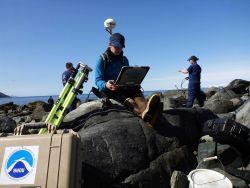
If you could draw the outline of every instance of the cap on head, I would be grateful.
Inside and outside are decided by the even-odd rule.
[[[116,33],[112,34],[110,38],[110,42],[114,47],[119,48],[125,48],[125,39],[123,35],[119,33]]]
[[[71,62],[67,62],[66,64],[66,68],[70,68],[74,66],[73,65]]]
[[[195,56],[192,56],[190,57],[189,58],[187,61],[193,60],[194,61],[198,61],[200,59]]]

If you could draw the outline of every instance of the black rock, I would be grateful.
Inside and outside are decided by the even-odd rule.
[[[97,105],[94,101],[89,103],[91,107],[83,106],[69,113],[65,118],[66,119],[63,123],[64,128],[72,128],[79,133],[83,146],[83,153],[82,157],[83,163],[83,177],[84,183],[83,187],[99,188],[104,187],[133,187],[137,188],[141,187],[145,188],[162,187],[170,187],[170,179],[174,170],[178,170],[187,174],[190,170],[195,169],[197,162],[193,152],[198,148],[200,137],[207,133],[204,130],[204,123],[211,119],[218,119],[218,116],[208,109],[200,108],[181,108],[165,110],[159,120],[157,125],[153,127],[123,107],[114,105],[102,107],[102,105]],[[237,140],[231,135],[229,140],[218,140],[224,143],[227,141],[235,145]],[[81,108],[84,113],[80,113]]]
[[[201,135],[201,124],[208,119],[217,118],[211,111],[199,108],[190,109],[184,108],[182,109],[173,109],[164,111],[163,115],[157,126],[153,128],[133,114],[126,111],[110,109],[99,111],[87,117],[86,116],[78,117],[74,124],[75,128],[81,136],[83,147],[83,156],[84,172],[83,176],[84,182],[84,187],[117,187],[121,186],[132,187],[138,187],[143,184],[146,187],[170,187],[170,178],[174,170],[178,169],[186,173],[196,165],[195,158],[192,153],[193,149],[197,147],[198,141]]]
[[[250,112],[250,100],[246,101],[237,111],[238,111],[236,114],[236,121],[245,125],[249,128],[250,128],[250,114],[249,116]]]
[[[204,108],[208,109],[217,114],[219,114],[228,113],[236,110],[236,108],[234,106],[232,101],[228,100],[221,99],[217,99],[211,100],[211,97],[206,103],[205,101],[205,105]]]
[[[218,100],[229,100],[235,98],[239,97],[238,96],[234,91],[228,88],[220,88],[220,90],[214,94],[214,95],[209,98],[209,101]]]
[[[175,169],[176,170],[182,169],[182,171],[186,172],[186,173],[195,168],[196,164],[196,159],[194,155],[188,152],[188,149],[184,146],[185,147],[178,148],[172,151],[167,152],[161,155],[156,159],[150,163],[149,167],[140,171],[135,174],[131,175],[125,179],[124,183],[129,184],[133,187],[141,187],[146,188],[163,187],[169,188],[171,187],[170,183],[170,179]],[[188,185],[187,177],[185,183],[184,184],[184,185]],[[184,188],[186,187],[181,187]]]
[[[180,171],[174,171],[172,174],[170,182],[171,182],[171,188],[188,188],[189,186],[189,182],[186,174]]]
[[[243,170],[245,163],[244,165],[245,160],[243,156],[237,150],[237,149],[228,145],[223,145],[218,143],[212,142],[204,142],[206,143],[202,143],[199,145],[198,156],[199,161],[201,161],[201,159],[209,157],[218,156],[218,157],[220,161],[216,160],[208,162],[202,162],[200,166],[201,168],[218,170],[231,180],[234,187],[245,187],[247,188],[246,180],[250,181],[249,180],[250,171],[244,170]]]
[[[212,87],[208,88],[208,90],[206,91],[206,95],[208,99],[209,98],[219,91],[220,89],[216,87]]]
[[[232,81],[231,81],[226,88],[230,89],[236,93],[237,94],[243,94],[249,92],[247,91],[249,86],[250,86],[250,81],[248,81],[240,79],[236,79]]]
[[[237,119],[236,118],[236,114],[234,113],[226,113],[222,114],[218,114],[216,115],[220,118],[225,118],[233,120]]]
[[[163,93],[163,97],[168,97],[169,98],[177,96],[186,96],[187,90],[185,89],[182,89],[178,90],[168,90]]]
[[[16,123],[12,118],[6,117],[2,117],[4,118],[0,118],[0,133],[13,133],[15,128],[16,128]]]
[[[0,105],[0,110],[2,110],[6,112],[8,112],[10,110],[17,110],[15,109],[19,106],[17,105],[12,102],[8,102],[10,103],[7,103]]]
[[[186,105],[186,101],[187,101],[185,97],[183,96],[178,96],[168,97],[164,96],[166,97],[162,98],[163,106],[163,110],[171,109],[173,108],[177,108],[184,107]]]
[[[35,102],[37,103],[33,103],[28,106],[32,105],[31,106],[31,108],[35,108],[34,109],[32,113],[32,119],[34,119],[36,121],[42,121],[43,118],[46,114],[46,110],[45,112],[44,105],[47,103],[43,102]]]

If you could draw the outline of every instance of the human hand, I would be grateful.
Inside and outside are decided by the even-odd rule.
[[[118,88],[117,84],[116,86],[113,80],[109,80],[108,82],[107,80],[106,87],[107,88],[110,90],[114,91],[118,89]]]

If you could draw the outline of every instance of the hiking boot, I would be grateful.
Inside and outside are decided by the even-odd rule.
[[[126,99],[123,103],[123,105],[129,109],[129,110],[133,111],[134,110],[135,104],[134,100],[130,98],[126,98]]]
[[[135,97],[134,99],[130,98],[127,98],[124,102],[123,104],[132,111],[138,116],[141,117],[141,116],[147,105],[147,101],[144,97],[143,95],[143,97],[139,96],[140,97]]]
[[[135,97],[134,100],[134,108],[133,112],[139,116],[140,118],[142,115],[142,114],[145,110],[147,105],[147,101],[144,96],[138,96],[140,97]]]
[[[155,95],[152,95],[148,101],[146,108],[142,114],[142,119],[145,121],[150,123],[153,127],[155,126],[158,119],[159,119],[162,107],[160,99],[160,96],[157,94],[153,94]]]

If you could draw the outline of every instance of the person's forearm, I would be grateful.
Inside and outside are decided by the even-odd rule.
[[[102,91],[106,91],[106,82],[102,80],[98,80],[97,82],[96,80],[96,84],[99,90]]]
[[[184,74],[188,74],[188,71],[186,70],[180,70],[178,71]]]

